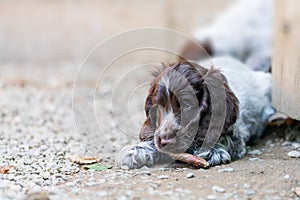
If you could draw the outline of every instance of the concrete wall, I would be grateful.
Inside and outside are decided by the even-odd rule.
[[[160,0],[128,0],[124,1],[118,0],[90,0],[86,1],[80,0],[9,0],[0,0],[0,62],[54,62],[64,60],[82,60],[93,47],[105,39],[122,31],[134,28],[146,26],[164,27],[178,30],[187,34],[191,34],[195,29],[212,20],[215,15],[234,0]]]

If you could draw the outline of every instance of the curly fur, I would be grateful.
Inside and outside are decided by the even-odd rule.
[[[259,138],[264,130],[264,124],[270,115],[274,112],[271,106],[271,75],[264,72],[256,72],[249,69],[239,62],[229,58],[216,58],[212,60],[214,64],[218,69],[211,67],[208,61],[197,64],[193,64],[185,62],[164,66],[160,71],[154,73],[154,79],[150,87],[149,92],[145,103],[146,119],[141,129],[140,136],[141,142],[134,146],[128,147],[124,147],[120,152],[116,160],[117,166],[121,167],[126,166],[130,168],[139,168],[143,166],[152,166],[158,163],[170,162],[170,158],[158,152],[157,147],[162,148],[168,151],[177,153],[186,152],[200,156],[207,160],[211,166],[228,163],[233,160],[243,158],[246,153],[246,144],[250,139]]]

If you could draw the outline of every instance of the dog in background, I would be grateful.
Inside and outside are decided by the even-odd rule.
[[[145,103],[146,120],[142,126],[140,134],[140,141],[137,145],[124,147],[119,153],[116,159],[116,165],[120,167],[126,166],[131,169],[146,166],[152,166],[159,163],[165,163],[170,161],[169,157],[157,151],[157,145],[162,148],[168,151],[178,153],[185,152],[202,157],[212,166],[228,163],[234,160],[239,159],[244,157],[246,153],[246,145],[249,141],[260,137],[264,129],[264,124],[270,116],[274,112],[271,106],[271,75],[268,73],[250,70],[247,66],[233,59],[220,57],[212,60],[213,69],[210,62],[204,61],[198,64],[194,64],[184,61],[178,63],[163,66],[161,70],[153,73],[153,81],[150,87]],[[204,145],[207,138],[216,139],[210,148],[200,148]],[[214,112],[223,117],[214,120]],[[213,136],[217,132],[217,137]],[[223,123],[219,123],[223,119]],[[213,131],[210,130],[211,126]]]
[[[182,49],[181,54],[182,58],[189,60],[198,61],[205,58],[209,55],[213,57],[220,56],[230,56],[246,64],[250,68],[254,70],[265,71],[270,71],[273,39],[273,27],[272,22],[273,18],[272,11],[272,0],[237,0],[234,4],[216,18],[213,23],[207,26],[199,28],[194,35],[195,41],[190,41],[186,43]],[[204,54],[202,48],[206,50],[207,54]]]

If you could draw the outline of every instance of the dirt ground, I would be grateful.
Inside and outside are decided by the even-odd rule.
[[[118,196],[124,199],[197,199],[300,199],[293,192],[293,188],[299,184],[299,180],[300,174],[299,169],[300,165],[299,160],[291,159],[287,158],[285,150],[278,143],[274,146],[265,148],[265,143],[262,143],[260,148],[256,147],[256,150],[262,148],[266,150],[260,155],[251,160],[252,156],[248,156],[245,158],[227,165],[216,167],[206,170],[201,170],[185,168],[156,168],[125,171],[121,170],[112,170],[104,173],[95,173],[95,180],[103,180],[104,177],[110,180],[105,184],[100,184],[95,186],[79,188],[76,196],[89,196],[80,192],[80,190],[92,192],[105,191],[105,198],[110,199],[114,199]],[[194,173],[194,178],[186,178],[189,173]]]
[[[137,115],[131,115],[132,120],[139,119],[136,129],[130,130],[131,124],[126,122],[128,116],[117,105],[114,109],[114,114],[118,119],[120,123],[118,127],[112,122],[104,129],[111,134],[98,137],[95,143],[94,135],[77,134],[73,120],[72,105],[72,82],[76,73],[72,64],[65,64],[60,67],[54,69],[50,67],[39,68],[33,67],[25,67],[14,65],[2,66],[0,90],[1,126],[1,166],[11,165],[16,168],[9,174],[1,175],[0,194],[0,199],[34,199],[35,194],[42,200],[41,193],[33,193],[43,191],[51,199],[300,199],[294,191],[300,184],[300,158],[291,158],[286,154],[294,149],[300,148],[298,143],[285,141],[280,134],[272,133],[268,134],[254,146],[249,147],[247,157],[229,164],[215,167],[206,170],[193,169],[188,166],[173,164],[169,166],[156,166],[152,168],[144,168],[136,170],[123,170],[114,168],[104,171],[85,170],[75,164],[70,163],[66,157],[67,154],[93,155],[102,158],[101,164],[113,165],[116,153],[122,146],[136,143],[140,123],[143,119],[143,104],[146,93],[145,87],[136,95],[131,111]],[[98,104],[103,107],[99,115],[111,115],[108,104],[103,96],[99,95]],[[127,128],[134,133],[130,135],[122,134],[119,126]],[[107,80],[114,80],[113,72]],[[111,96],[107,90],[105,96]],[[127,93],[126,88],[120,91]],[[30,159],[30,164],[26,161]]]
[[[97,57],[97,64],[89,69],[79,84],[84,93],[76,93],[74,102],[72,102],[74,81],[80,64],[90,50],[97,43],[112,35],[131,28],[146,26],[159,26],[176,29],[190,35],[195,28],[212,20],[231,0],[197,1],[185,1],[155,1],[150,4],[140,1],[138,6],[133,6],[133,1],[125,5],[119,1],[66,1],[62,4],[54,1],[26,1],[14,3],[13,1],[2,2],[0,23],[5,31],[0,37],[1,42],[0,87],[0,167],[13,166],[9,174],[0,174],[0,200],[24,199],[28,200],[97,199],[221,199],[287,199],[300,200],[300,195],[295,192],[300,186],[300,158],[292,158],[287,155],[293,150],[300,151],[299,142],[289,141],[280,130],[268,134],[255,145],[248,148],[248,155],[244,158],[228,164],[207,169],[194,169],[179,163],[135,170],[123,170],[114,168],[103,171],[86,170],[67,159],[68,155],[91,155],[101,158],[101,163],[113,166],[116,154],[123,146],[137,144],[139,130],[144,118],[143,106],[149,83],[149,69],[143,68],[132,70],[130,66],[122,64],[122,58],[103,76],[98,90],[94,78],[98,78],[101,58]],[[128,60],[133,61],[160,62],[165,60],[148,52],[138,53],[132,57],[128,56]],[[65,58],[72,58],[81,62],[63,62]]]

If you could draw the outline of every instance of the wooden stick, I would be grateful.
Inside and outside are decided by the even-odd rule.
[[[154,137],[154,142],[155,146],[158,151],[159,152],[167,155],[174,159],[174,160],[181,161],[188,164],[192,165],[199,168],[209,168],[209,164],[205,159],[201,158],[201,157],[186,153],[173,153],[164,151],[161,149],[160,148],[159,141],[158,137]]]
[[[168,155],[174,159],[174,160],[181,161],[185,163],[190,164],[196,167],[201,168],[209,168],[209,164],[205,159],[201,158],[201,157],[186,153],[182,153],[174,154],[176,153],[166,152],[161,150],[157,150],[160,152]]]

